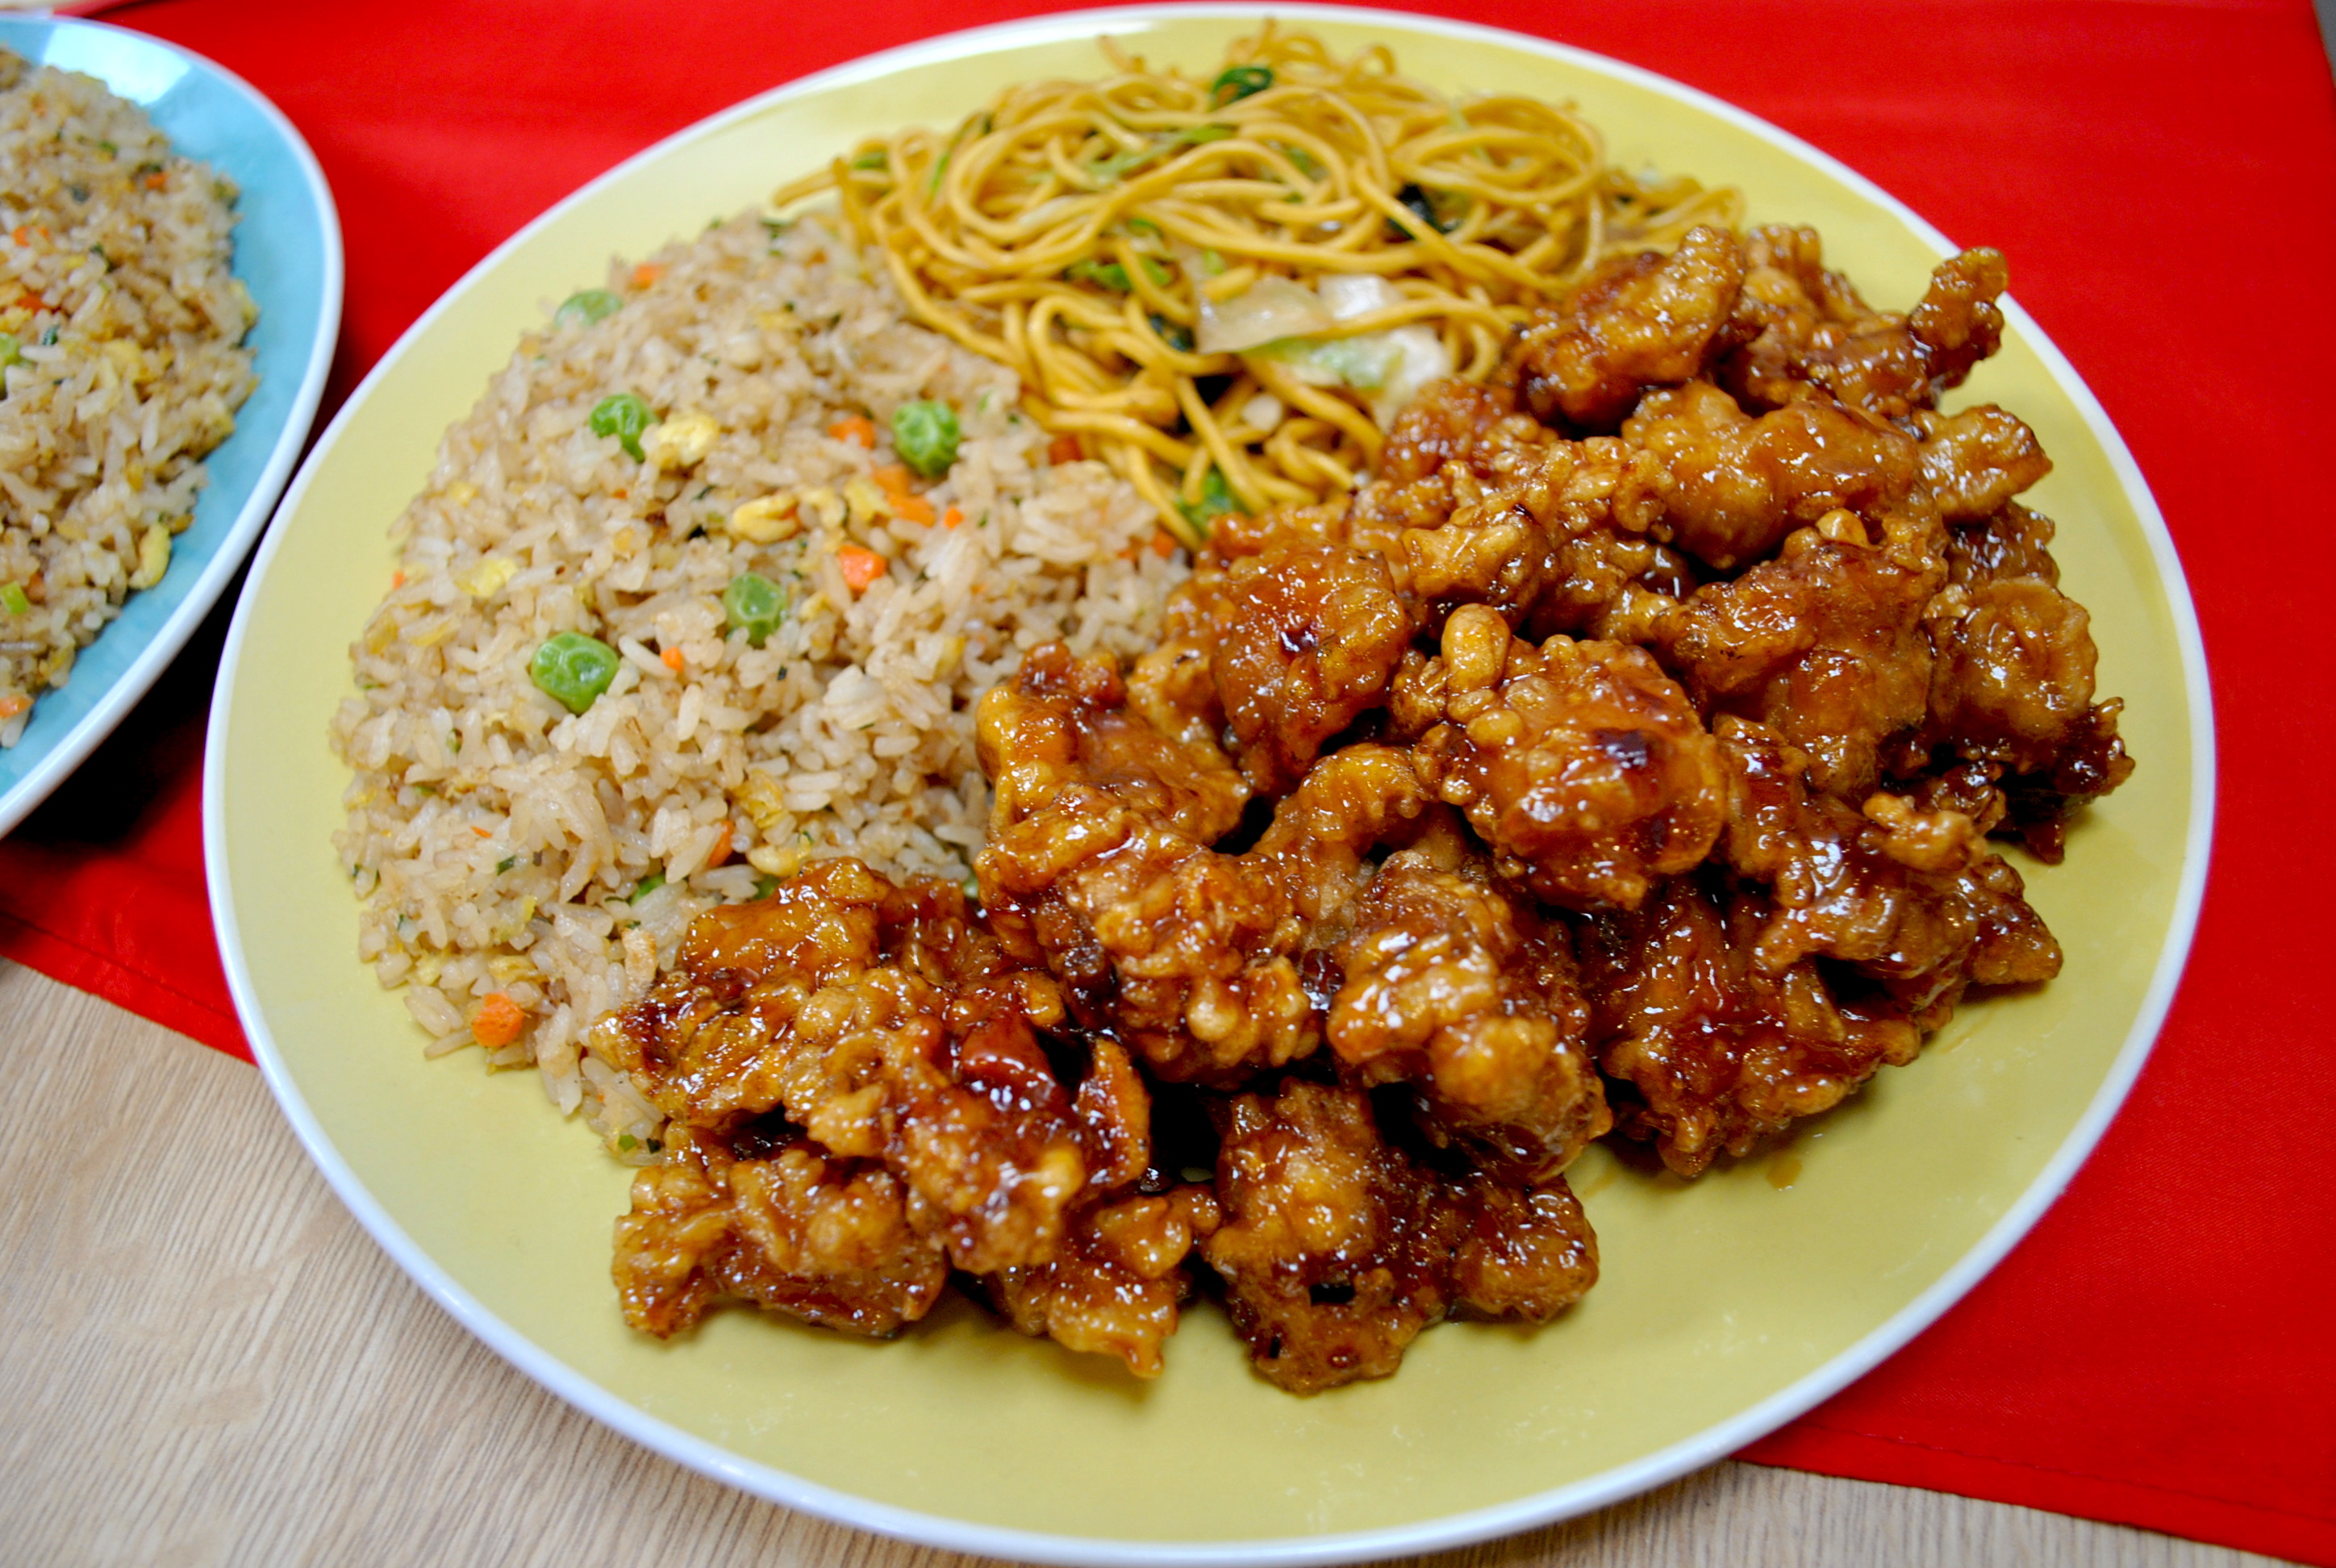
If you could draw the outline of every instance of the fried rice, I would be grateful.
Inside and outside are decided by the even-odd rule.
[[[206,479],[201,460],[232,433],[235,413],[256,385],[252,351],[242,345],[258,313],[243,284],[230,273],[236,187],[201,162],[179,155],[144,113],[90,76],[38,67],[0,49],[0,745],[20,740],[38,693],[66,683],[78,653],[118,615],[129,594],[161,582]]]
[[[362,904],[360,951],[443,1053],[482,1043],[492,1066],[534,1066],[562,1110],[580,1110],[621,1154],[649,1158],[658,1118],[630,1084],[589,1052],[589,1026],[648,987],[692,918],[717,903],[752,899],[812,858],[850,853],[886,872],[967,879],[986,823],[988,793],[973,753],[972,702],[1043,641],[1134,657],[1153,639],[1163,600],[1188,570],[1134,489],[1109,469],[1059,450],[1020,412],[1015,375],[910,322],[881,265],[813,217],[786,226],[747,211],[635,266],[613,263],[608,289],[579,294],[526,337],[472,413],[446,433],[427,485],[396,521],[397,574],[351,651],[356,687],[332,722],[332,741],[353,772],[338,848]],[[598,638],[622,659],[606,692],[575,714],[534,683],[530,659],[562,631]],[[947,403],[962,428],[954,463],[930,485],[905,482],[890,422],[904,403]],[[725,621],[723,590],[744,572],[779,586],[787,611],[761,643]],[[655,421],[635,438],[595,433],[594,410],[629,393]]]

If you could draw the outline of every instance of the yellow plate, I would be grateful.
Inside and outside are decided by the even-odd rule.
[[[676,1460],[773,1499],[870,1528],[990,1556],[1085,1563],[1315,1562],[1398,1554],[1492,1535],[1600,1505],[1722,1456],[1832,1393],[1908,1339],[1996,1262],[2066,1183],[2136,1074],[2181,969],[2203,878],[2212,784],[2205,679],[2193,614],[2168,539],[2136,467],[2092,396],[2025,314],[1969,390],[2031,421],[2059,466],[2031,499],[2056,520],[2068,587],[2092,610],[2104,692],[2123,694],[2137,774],[2075,831],[2067,864],[2031,875],[2032,898],[2067,947],[2067,973],[2047,989],[1970,1006],[1925,1053],[1775,1154],[1719,1169],[1692,1186],[1638,1173],[1593,1150],[1574,1174],[1604,1251],[1605,1281],[1562,1321],[1539,1330],[1455,1324],[1423,1336],[1395,1378],[1296,1399],[1254,1378],[1215,1309],[1190,1313],[1155,1385],[1010,1331],[960,1301],[898,1342],[875,1346],[742,1310],[719,1314],[693,1338],[660,1345],[623,1327],[608,1275],[611,1220],[625,1208],[628,1174],[549,1106],[532,1074],[487,1076],[472,1056],[425,1064],[417,1029],[355,957],[355,903],[330,844],[346,777],[326,745],[327,717],[350,682],[346,650],[392,570],[384,530],[423,482],[442,430],[468,409],[546,302],[599,278],[610,254],[642,255],[908,117],[949,123],[1013,80],[1098,70],[1091,38],[1108,29],[1149,55],[1202,69],[1258,13],[1184,5],[1050,17],[938,39],[827,73],[742,105],[647,152],[589,186],[498,249],[416,324],[348,404],[304,468],[244,591],[219,680],[208,755],[206,825],[216,920],[239,1012],[275,1092],[322,1170],[387,1251],[447,1309],[522,1370],[598,1417]],[[1614,157],[1742,187],[1754,220],[1809,220],[1872,298],[1911,303],[1945,240],[1910,212],[1839,164],[1736,110],[1630,67],[1518,36],[1409,16],[1289,5],[1276,13],[1345,50],[1385,41],[1410,73],[1449,87],[1572,99],[1609,134]]]

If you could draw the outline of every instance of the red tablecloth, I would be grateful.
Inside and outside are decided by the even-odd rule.
[[[2072,357],[2128,438],[2162,503],[2190,572],[2214,667],[2224,784],[2214,873],[2192,966],[2155,1057],[2099,1151],[2035,1232],[1963,1303],[1884,1368],[1745,1456],[1767,1463],[1916,1485],[2133,1524],[2330,1565],[2336,1563],[2336,1181],[2316,1154],[2336,1115],[2336,1060],[2312,977],[2336,935],[2322,726],[2336,711],[2319,646],[2332,502],[2309,476],[2336,439],[2328,374],[2336,283],[2336,93],[2306,0],[1623,0],[1558,10],[1514,0],[1452,0],[1435,8],[1595,49],[1685,80],[1786,126],[1877,180],[1958,239],[2006,250],[2019,296]],[[336,189],[347,237],[348,309],[333,404],[429,302],[521,222],[623,156],[739,98],[814,69],[910,39],[1047,7],[1003,0],[805,6],[717,0],[651,7],[604,0],[154,0],[108,18],[188,44],[254,81],[302,127]],[[0,850],[0,950],[240,1056],[203,903],[196,765],[224,609],[122,731]]]

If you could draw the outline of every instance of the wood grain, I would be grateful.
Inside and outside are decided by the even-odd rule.
[[[860,1534],[763,1503],[688,1473],[584,1419],[491,1356],[394,1268],[316,1176],[252,1069],[31,971],[0,963],[0,1001],[19,1088],[0,1111],[0,1559],[20,1563],[219,1564],[800,1564],[806,1568],[944,1568],[968,1560]],[[1931,1493],[1726,1463],[1604,1514],[1432,1560],[1442,1568],[1613,1568],[2050,1563],[2074,1568],[2230,1568],[2267,1560],[2140,1532]]]

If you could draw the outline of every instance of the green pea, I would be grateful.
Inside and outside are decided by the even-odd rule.
[[[20,363],[23,357],[21,342],[13,335],[0,332],[0,371]]]
[[[0,586],[0,606],[4,606],[12,616],[24,616],[29,613],[32,608],[28,596],[21,585],[12,582]]]
[[[958,417],[949,404],[935,400],[907,403],[895,411],[891,423],[895,449],[905,463],[925,478],[935,478],[945,472],[956,458],[962,435]]]
[[[786,591],[763,576],[751,572],[739,575],[727,585],[720,598],[730,628],[746,632],[751,644],[758,648],[782,623],[789,608]]]
[[[645,402],[633,393],[619,393],[599,402],[590,413],[589,425],[593,435],[616,438],[624,451],[638,463],[646,457],[639,438],[657,420]]]
[[[581,716],[608,689],[618,671],[620,657],[612,648],[596,638],[575,632],[560,632],[547,639],[536,651],[529,664],[532,683],[571,712]]]
[[[554,326],[563,328],[591,325],[607,318],[621,307],[622,300],[616,293],[606,289],[587,289],[572,294],[556,310],[553,319]]]

